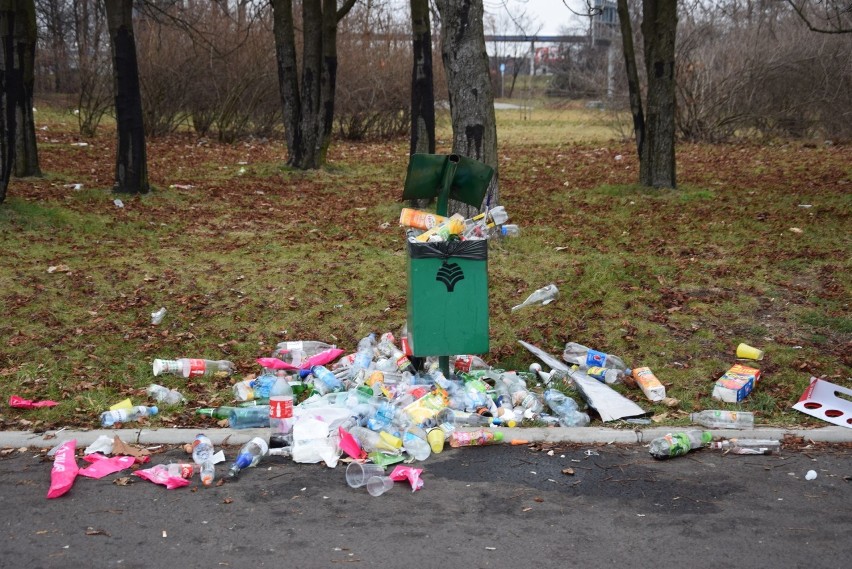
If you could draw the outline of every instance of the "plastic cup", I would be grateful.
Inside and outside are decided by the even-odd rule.
[[[367,480],[366,485],[368,493],[372,496],[376,497],[381,495],[392,488],[394,484],[394,480],[387,476],[372,476]]]
[[[740,343],[737,349],[736,354],[738,358],[757,360],[762,360],[764,353],[763,351],[753,347],[744,343]]]
[[[439,453],[443,450],[445,442],[445,434],[443,430],[439,428],[432,428],[427,434],[427,440],[430,446],[433,453]]]
[[[371,477],[379,477],[384,475],[384,468],[380,465],[367,463],[351,462],[346,470],[346,480],[349,486],[353,488],[364,486]]]

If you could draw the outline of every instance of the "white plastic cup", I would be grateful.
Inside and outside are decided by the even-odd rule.
[[[394,480],[387,476],[372,476],[367,481],[366,485],[368,493],[372,496],[376,497],[381,495],[392,488],[394,484]]]
[[[369,463],[351,462],[346,470],[346,480],[349,486],[353,488],[357,488],[366,485],[368,480],[372,477],[379,477],[384,475],[384,468],[380,465]]]

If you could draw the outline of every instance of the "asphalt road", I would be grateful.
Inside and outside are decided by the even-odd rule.
[[[127,470],[98,480],[79,477],[70,492],[58,499],[46,500],[52,462],[37,451],[14,452],[0,459],[2,545],[0,568],[166,568],[265,567],[498,568],[599,568],[848,567],[852,558],[852,452],[849,445],[790,451],[768,456],[737,456],[704,449],[676,459],[655,461],[642,446],[556,445],[551,447],[501,446],[448,450],[414,466],[423,468],[424,487],[415,493],[402,481],[381,497],[345,484],[345,463],[334,469],[315,464],[296,464],[284,457],[268,457],[257,467],[245,471],[238,481],[204,489],[195,479],[189,487],[169,490],[131,475],[128,486],[113,483],[128,476]],[[183,449],[172,448],[153,457],[152,463],[186,460]],[[819,475],[812,481],[804,479],[810,469]]]

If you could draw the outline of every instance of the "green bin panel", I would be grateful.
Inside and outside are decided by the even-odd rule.
[[[409,242],[407,321],[412,351],[415,356],[445,356],[463,354],[483,354],[489,351],[488,291],[487,272],[487,244],[483,241],[483,246],[476,248],[483,256],[478,259],[466,258],[452,254],[459,242],[414,244]],[[444,252],[444,258],[429,257],[425,258],[418,256],[423,247],[433,251],[440,250]]]

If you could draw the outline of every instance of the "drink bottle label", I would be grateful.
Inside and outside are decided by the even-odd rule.
[[[404,335],[400,340],[401,348],[404,354],[408,356],[413,355],[408,337]]]
[[[204,375],[206,367],[204,359],[189,359],[189,377],[195,377]]]
[[[589,367],[605,367],[607,357],[607,353],[600,352],[595,350],[589,349],[587,353],[586,360],[586,365]]]
[[[456,358],[454,366],[457,371],[465,372],[469,372],[471,369],[473,358],[468,355],[463,355]]]
[[[178,473],[181,478],[187,479],[191,479],[193,472],[193,465],[189,463],[178,463]]]
[[[403,371],[409,368],[412,365],[407,357],[404,353],[397,358],[396,362],[396,366],[399,371]]]
[[[285,346],[286,350],[290,351],[291,350],[302,350],[303,348],[303,341],[286,341]]]
[[[607,369],[602,367],[597,366],[593,366],[586,369],[586,374],[604,383]]]
[[[276,396],[270,399],[269,417],[276,419],[285,419],[293,417],[293,398],[288,396]]]

